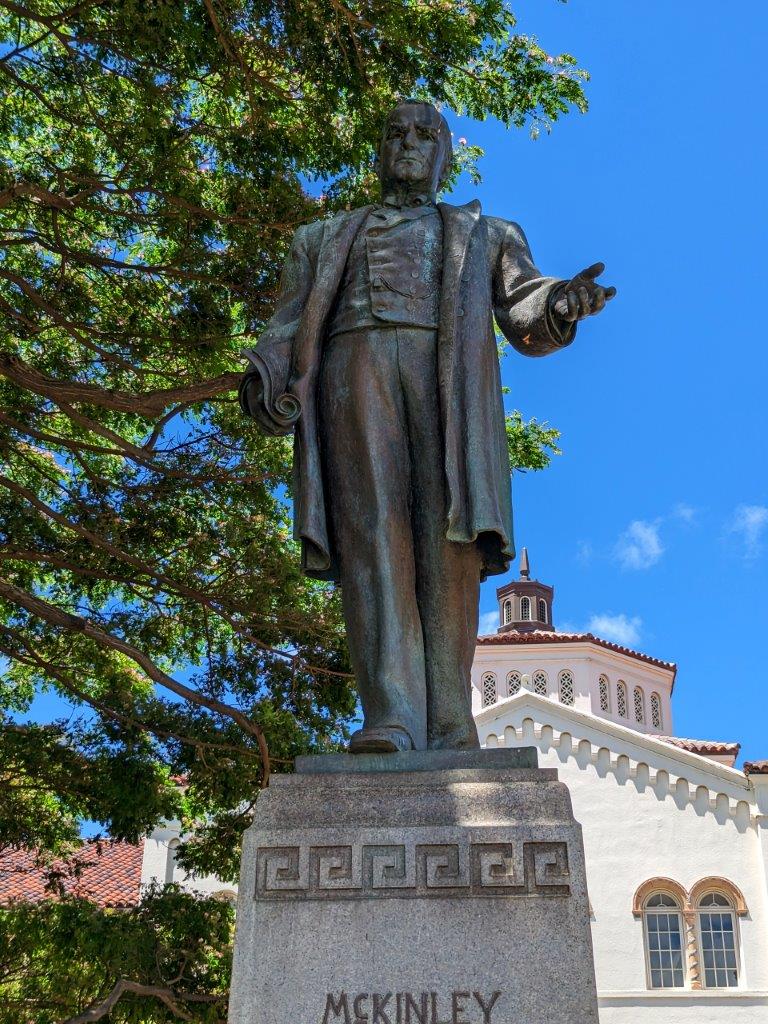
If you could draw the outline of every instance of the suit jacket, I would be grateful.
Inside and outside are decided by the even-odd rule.
[[[464,206],[437,204],[443,220],[443,263],[438,336],[438,382],[444,440],[448,499],[447,538],[460,543],[477,543],[483,553],[484,575],[506,572],[513,557],[511,483],[494,318],[510,343],[523,354],[540,357],[573,341],[574,325],[562,331],[551,314],[552,293],[564,282],[543,276],[533,263],[526,238],[517,224],[483,215],[476,200]],[[252,366],[239,389],[243,406],[267,431],[282,435],[294,428],[294,533],[302,546],[302,567],[307,574],[322,579],[338,579],[336,562],[327,527],[316,394],[326,324],[334,303],[352,242],[373,207],[368,206],[298,228],[283,271],[276,308],[255,349],[248,353]],[[248,385],[257,376],[263,388],[254,408],[254,392]]]

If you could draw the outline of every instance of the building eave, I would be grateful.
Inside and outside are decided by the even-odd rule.
[[[661,760],[685,766],[742,792],[741,799],[753,801],[753,794],[750,782],[743,772],[661,740],[652,734],[641,733],[613,722],[527,691],[523,691],[517,695],[505,698],[475,714],[477,725],[487,726],[496,719],[501,719],[509,712],[530,711],[530,717],[540,725],[552,725],[555,720],[571,723],[579,730],[588,730],[606,739],[603,745],[619,754],[639,749],[645,753],[644,760],[655,765]],[[555,725],[559,732],[565,731],[559,724]]]
[[[645,654],[601,638],[589,633],[567,633],[536,631],[521,633],[507,632],[478,636],[477,641],[477,649],[492,649],[502,647],[515,648],[519,647],[546,648],[552,645],[565,645],[593,647],[619,655],[630,660],[654,667],[661,670],[670,677],[670,692],[673,692],[678,665]]]

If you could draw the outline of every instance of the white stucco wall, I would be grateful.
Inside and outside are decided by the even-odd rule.
[[[757,808],[752,787],[742,773],[621,727],[609,726],[589,716],[525,694],[482,712],[478,723],[482,745],[537,745],[541,767],[555,767],[571,792],[575,816],[582,823],[590,899],[593,912],[592,928],[602,1024],[672,1024],[735,1021],[764,1024],[768,1021],[768,901]],[[727,878],[743,892],[749,913],[737,918],[741,959],[739,988],[725,991],[648,990],[642,920],[632,914],[633,895],[642,883],[657,876],[671,878],[689,890],[696,881],[712,876]]]
[[[168,881],[176,882],[191,890],[208,895],[219,894],[234,894],[235,886],[228,885],[212,875],[185,874],[177,865],[171,869],[169,862],[170,845],[181,837],[178,825],[171,823],[155,829],[150,837],[145,840],[142,865],[142,886],[155,882],[164,883]]]
[[[566,669],[573,673],[575,693],[574,707],[620,724],[629,724],[638,732],[673,735],[672,694],[674,671],[587,642],[561,643],[544,642],[540,644],[502,645],[490,644],[477,646],[472,672],[473,710],[476,714],[482,709],[481,679],[489,671],[496,676],[500,697],[506,696],[507,674],[513,670],[533,676],[538,669],[547,673],[549,696],[556,696],[559,673]],[[644,696],[645,722],[635,722],[633,699],[635,686],[640,686]],[[628,717],[624,718],[617,713],[616,687],[620,680],[626,684]],[[659,728],[652,727],[650,701],[653,693],[658,693],[661,702],[662,722]],[[600,709],[599,680],[602,674],[609,682],[610,710],[605,712]]]

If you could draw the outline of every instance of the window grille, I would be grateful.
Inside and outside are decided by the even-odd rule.
[[[657,693],[653,693],[651,697],[651,722],[653,727],[657,729],[662,729],[662,718],[661,701],[659,696]]]
[[[574,683],[572,672],[565,670],[559,673],[559,697],[562,704],[569,705],[573,705],[575,700]]]
[[[543,623],[547,623],[547,607],[545,599],[539,599],[538,604],[538,616],[539,620]]]
[[[521,688],[521,674],[516,671],[511,671],[507,677],[507,688],[508,696],[514,696],[520,692]]]
[[[719,893],[712,892],[704,896],[699,903],[699,929],[704,970],[704,983],[706,988],[726,988],[738,986],[738,962],[736,932],[733,912],[729,900]]]
[[[496,676],[492,673],[487,673],[482,676],[481,684],[482,700],[482,706],[487,707],[493,705],[497,699]]]
[[[512,622],[512,604],[510,600],[506,600],[503,605],[503,624],[508,624]]]
[[[610,712],[610,696],[608,679],[604,676],[601,675],[599,679],[599,697],[600,709],[604,712]]]
[[[526,596],[521,598],[521,621],[531,621],[531,603],[530,598]]]
[[[541,696],[547,696],[547,677],[545,671],[539,670],[533,674],[533,683],[534,693],[535,693]]]
[[[635,722],[642,724],[645,722],[645,711],[643,690],[639,687],[635,687],[633,694],[634,710]]]
[[[650,987],[654,989],[667,988],[680,988],[684,986],[683,942],[680,908],[674,899],[665,893],[658,893],[647,900],[644,911],[646,946]]]
[[[622,681],[618,681],[616,690],[617,698],[617,711],[620,717],[627,718],[628,716],[627,701],[627,692],[625,683]]]

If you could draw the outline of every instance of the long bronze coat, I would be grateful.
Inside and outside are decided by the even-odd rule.
[[[493,318],[518,352],[539,357],[572,342],[575,327],[560,329],[550,313],[552,291],[563,282],[542,276],[533,263],[525,236],[517,224],[483,216],[477,200],[464,206],[437,204],[443,223],[443,261],[438,340],[438,376],[449,503],[446,531],[450,541],[479,544],[484,556],[484,575],[506,572],[513,553],[510,471]],[[275,313],[249,357],[253,364],[241,387],[241,401],[248,412],[247,384],[255,375],[261,379],[263,395],[257,420],[275,434],[288,433],[295,425],[294,472],[294,534],[302,543],[302,566],[308,575],[323,579],[338,579],[336,560],[328,534],[316,396],[326,323],[334,303],[351,245],[373,207],[368,206],[298,228],[284,269]]]

